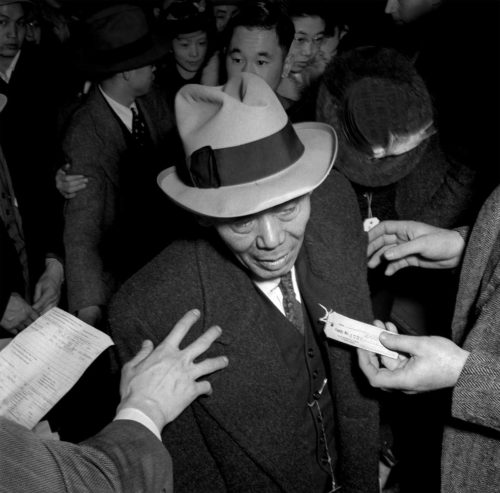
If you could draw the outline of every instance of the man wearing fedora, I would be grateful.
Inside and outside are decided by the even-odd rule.
[[[158,183],[171,200],[193,213],[205,227],[196,239],[174,242],[122,286],[110,306],[110,325],[120,361],[125,362],[146,336],[157,344],[168,330],[169,322],[189,306],[202,306],[200,330],[216,322],[224,331],[209,353],[211,357],[223,351],[232,363],[226,371],[209,377],[215,394],[196,401],[164,431],[163,438],[173,456],[175,492],[259,491],[317,492],[338,490],[355,493],[378,491],[378,408],[355,365],[355,351],[325,338],[322,306],[366,322],[371,320],[365,265],[365,239],[354,194],[345,179],[332,169],[338,147],[334,129],[322,123],[303,123],[292,126],[275,93],[259,76],[243,73],[230,79],[224,87],[186,85],[176,97],[176,121],[188,159],[160,173]]]
[[[119,283],[144,264],[166,245],[173,226],[159,223],[155,216],[162,213],[162,219],[170,214],[170,204],[155,184],[157,172],[163,168],[168,146],[168,135],[174,126],[173,119],[164,100],[153,86],[155,64],[167,51],[166,45],[151,30],[145,13],[138,6],[119,4],[101,10],[86,20],[85,45],[79,55],[79,67],[92,77],[95,83],[85,100],[72,116],[63,140],[63,151],[72,173],[85,176],[88,180],[87,186],[68,202],[65,209],[64,241],[66,258],[69,310],[94,326],[101,320],[103,309]]]

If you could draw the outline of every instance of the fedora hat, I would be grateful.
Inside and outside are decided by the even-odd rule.
[[[321,184],[328,174],[334,162],[337,150],[337,138],[333,128],[323,123],[309,122],[292,125],[276,95],[263,79],[249,73],[242,73],[228,80],[225,86],[215,87],[190,84],[185,86],[176,94],[175,109],[178,128],[185,150],[186,160],[178,166],[165,169],[158,177],[158,184],[169,197],[179,205],[199,215],[217,218],[231,218],[257,213],[308,193]]]
[[[85,19],[82,48],[77,55],[77,67],[86,72],[98,75],[112,74],[141,67],[155,63],[167,53],[168,47],[167,41],[154,33],[143,10],[139,6],[128,4],[118,4],[103,9]]]

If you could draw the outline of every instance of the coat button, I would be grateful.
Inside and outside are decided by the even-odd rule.
[[[307,355],[311,358],[315,357],[314,356],[314,350],[311,348],[309,348],[307,352]]]

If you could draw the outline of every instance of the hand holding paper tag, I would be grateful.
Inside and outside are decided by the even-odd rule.
[[[325,322],[325,333],[328,337],[337,341],[385,356],[394,359],[398,359],[398,353],[390,350],[386,348],[380,343],[379,338],[380,333],[385,331],[385,330],[344,316],[335,312],[326,310],[323,306],[326,312],[325,316],[320,320]]]

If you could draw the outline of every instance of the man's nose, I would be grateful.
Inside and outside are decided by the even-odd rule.
[[[390,14],[396,11],[398,7],[398,0],[388,0],[386,4],[384,12],[387,14]]]
[[[190,56],[194,58],[198,57],[199,51],[197,46],[195,45],[191,47],[190,52]]]
[[[243,72],[247,73],[251,73],[255,75],[259,75],[254,64],[246,63],[246,61],[242,70]]]
[[[18,26],[15,24],[17,23],[11,22],[7,29],[7,36],[10,38],[17,38],[18,34]]]
[[[265,214],[258,219],[258,228],[257,247],[265,249],[273,249],[280,245],[285,240],[285,233],[283,229],[281,221],[274,214]]]

